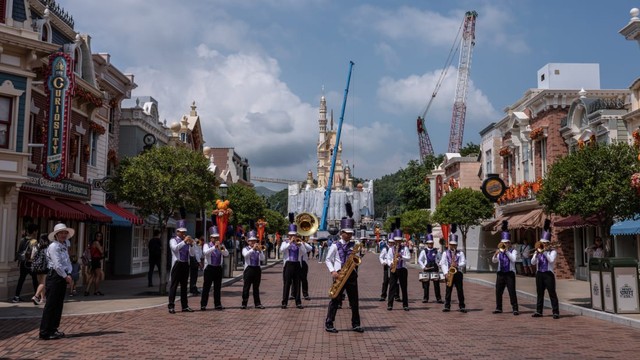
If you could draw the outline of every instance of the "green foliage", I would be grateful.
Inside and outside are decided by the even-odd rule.
[[[251,188],[237,184],[233,184],[228,187],[228,193],[227,198],[230,202],[229,207],[233,210],[233,214],[231,222],[234,224],[247,225],[250,221],[256,221],[261,217],[265,216],[266,203],[264,199]]]
[[[536,197],[547,213],[554,213],[562,216],[579,215],[585,218],[597,214],[601,225],[608,230],[614,218],[630,218],[637,213],[640,206],[640,199],[630,184],[630,179],[632,174],[640,171],[640,167],[637,159],[638,153],[633,147],[625,143],[609,144],[592,144],[558,160],[551,166]]]
[[[401,201],[398,194],[398,185],[400,182],[400,176],[398,171],[397,173],[383,176],[382,178],[374,180],[374,200],[375,216],[378,218],[383,218],[387,219],[388,217],[400,214],[400,207]]]
[[[275,234],[277,231],[281,234],[285,234],[288,229],[288,219],[285,219],[285,217],[277,211],[269,209],[265,209],[264,213],[265,219],[268,223],[266,228],[266,232],[270,234]]]
[[[118,201],[126,201],[137,207],[143,216],[154,214],[159,217],[164,225],[171,216],[182,207],[191,212],[199,211],[215,198],[216,178],[208,169],[209,162],[201,153],[183,148],[171,147],[154,147],[135,157],[122,159],[115,176],[109,181],[108,188],[115,196]]]
[[[426,177],[428,173],[426,166],[415,160],[411,160],[407,165],[407,167],[400,172],[400,182],[398,185],[398,193],[402,205],[401,210],[406,211],[429,208],[430,198],[430,191],[428,183],[426,181]]]
[[[474,142],[469,142],[462,148],[461,148],[459,152],[462,157],[465,157],[471,155],[478,155],[480,152],[480,146],[477,144],[472,143]]]
[[[421,209],[417,210],[412,210],[405,212],[401,215],[401,223],[403,232],[408,232],[406,233],[413,234],[426,233],[427,225],[431,223],[431,215],[429,210]]]
[[[479,191],[468,188],[459,188],[452,191],[443,197],[437,207],[435,212],[432,216],[433,220],[441,224],[449,224],[456,223],[462,235],[462,239],[463,251],[466,251],[466,238],[469,228],[475,226],[479,226],[483,220],[492,217],[494,210],[492,203]]]
[[[282,215],[283,217],[287,216],[288,198],[288,189],[284,189],[270,196],[267,200],[267,204],[269,209],[276,211]]]

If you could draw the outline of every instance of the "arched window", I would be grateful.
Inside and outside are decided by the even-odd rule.
[[[51,42],[51,38],[50,34],[51,34],[50,26],[48,23],[44,23],[41,30],[41,41],[50,43]]]

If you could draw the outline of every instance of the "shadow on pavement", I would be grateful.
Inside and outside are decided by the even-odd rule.
[[[122,334],[126,332],[122,331],[98,331],[96,332],[79,333],[73,334],[67,334],[66,333],[65,338],[73,338],[92,337],[108,335],[117,334]]]

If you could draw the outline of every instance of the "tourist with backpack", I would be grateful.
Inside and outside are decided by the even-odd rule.
[[[45,290],[46,278],[48,271],[48,265],[47,250],[50,243],[47,234],[42,234],[33,252],[31,268],[32,274],[37,277],[38,285],[35,294],[32,298],[34,305],[39,305],[45,302]]]
[[[36,276],[31,271],[31,262],[33,250],[37,243],[37,238],[38,226],[35,224],[29,224],[27,227],[27,233],[20,241],[14,260],[18,262],[20,273],[16,287],[15,295],[12,299],[13,304],[21,301],[20,295],[22,290],[23,285],[26,279],[27,275],[31,276],[34,292],[37,291],[38,283]]]

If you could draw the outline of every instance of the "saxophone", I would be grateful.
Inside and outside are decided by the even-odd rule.
[[[333,283],[329,290],[329,297],[333,299],[337,298],[345,284],[347,280],[356,267],[360,265],[361,259],[356,255],[360,250],[363,244],[359,243],[356,243],[352,250],[350,255],[341,269],[339,273],[338,277]]]
[[[447,281],[446,286],[448,287],[452,287],[453,285],[453,280],[454,276],[457,272],[456,266],[457,268],[456,255],[457,251],[452,253],[452,258],[450,266],[448,270],[447,277]]]
[[[399,260],[400,250],[400,245],[397,245],[395,249],[394,250],[394,255],[393,260],[391,265],[390,270],[391,273],[395,273],[397,268],[397,264]]]

